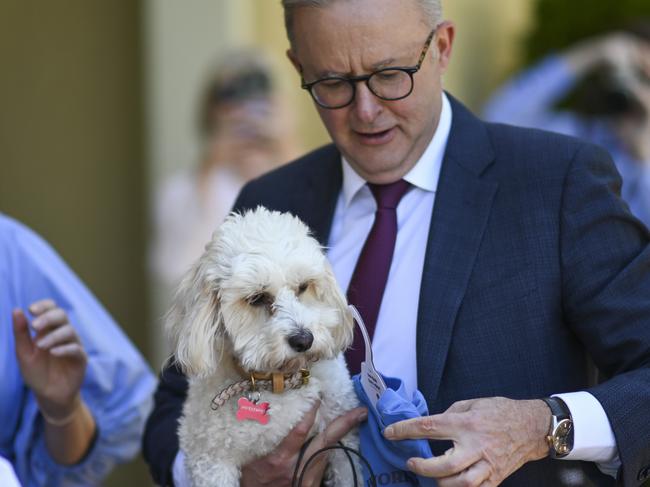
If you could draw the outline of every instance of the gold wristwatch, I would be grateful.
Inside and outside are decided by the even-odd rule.
[[[557,397],[550,397],[542,399],[548,406],[551,411],[551,421],[546,440],[549,447],[549,453],[552,458],[562,458],[567,456],[573,449],[573,441],[574,437],[572,417],[569,408],[563,400]]]

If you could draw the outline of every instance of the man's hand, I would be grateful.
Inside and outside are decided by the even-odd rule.
[[[283,487],[290,487],[299,453],[302,446],[307,440],[310,431],[314,423],[320,403],[317,403],[301,420],[273,452],[250,463],[242,468],[241,487],[260,487],[264,486]],[[367,418],[367,410],[363,408],[356,408],[340,416],[327,426],[325,430],[314,438],[306,450],[302,460],[302,465],[314,453],[321,448],[334,445]],[[301,487],[319,487],[327,464],[328,454],[324,453],[319,455],[311,462],[303,480]]]
[[[643,76],[647,75],[650,62],[647,58],[649,43],[630,33],[615,31],[602,36],[587,39],[571,47],[565,52],[564,57],[579,75],[580,75],[598,65],[604,64],[614,68],[619,68],[625,71],[638,68]]]
[[[66,313],[51,300],[43,300],[32,304],[29,309],[35,318],[31,324],[37,335],[32,339],[28,325],[28,321],[23,311],[18,309],[13,311],[13,321],[15,340],[15,350],[22,376],[25,383],[34,393],[40,408],[46,417],[55,420],[63,420],[71,415],[80,405],[79,393],[86,369],[87,357],[77,334],[68,320]]]
[[[494,487],[527,462],[543,458],[549,453],[545,439],[551,420],[550,410],[542,400],[518,401],[498,397],[457,402],[442,414],[398,422],[385,430],[385,437],[390,440],[417,439],[421,438],[454,441],[454,446],[443,455],[429,459],[411,458],[408,462],[409,469],[420,476],[436,478],[440,487],[466,486]]]

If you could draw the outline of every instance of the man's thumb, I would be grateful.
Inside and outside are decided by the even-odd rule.
[[[13,320],[13,325],[15,341],[15,348],[17,356],[20,362],[33,353],[34,345],[30,333],[27,318],[21,309],[15,309],[12,314]]]

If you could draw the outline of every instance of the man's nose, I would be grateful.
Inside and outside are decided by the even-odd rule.
[[[367,123],[371,123],[375,121],[382,109],[382,104],[380,99],[372,93],[366,84],[362,82],[357,83],[355,97],[353,104],[353,110],[356,117],[360,122]]]

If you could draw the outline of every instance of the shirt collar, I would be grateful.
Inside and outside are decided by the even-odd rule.
[[[447,95],[443,91],[441,114],[437,128],[427,148],[411,170],[402,178],[414,186],[426,191],[435,193],[437,189],[442,163],[451,127],[452,117],[452,111]],[[343,155],[342,162],[343,182],[342,189],[345,205],[348,206],[354,197],[364,186],[366,182],[352,167]]]

